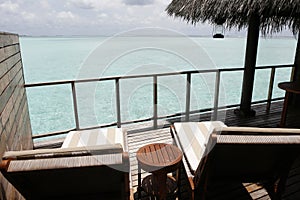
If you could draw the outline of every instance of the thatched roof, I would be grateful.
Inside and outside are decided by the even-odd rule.
[[[240,29],[248,26],[248,23],[251,15],[258,15],[260,18],[260,26],[262,31],[266,33],[278,32],[287,27],[291,29],[296,34],[300,28],[300,0],[173,0],[166,9],[169,15],[182,18],[193,24],[200,22],[221,23],[223,22],[227,28],[237,27]]]

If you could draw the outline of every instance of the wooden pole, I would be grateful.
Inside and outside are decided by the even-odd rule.
[[[294,64],[294,72],[293,81],[299,81],[300,79],[300,29],[298,35],[298,40],[297,44],[295,57]]]
[[[259,29],[260,23],[259,16],[257,15],[252,15],[250,18],[249,23],[247,41],[244,69],[243,84],[242,90],[241,103],[240,107],[239,114],[243,116],[253,116],[255,115],[255,111],[251,110],[251,106],[252,96],[254,84],[255,68],[256,64],[257,52],[259,36]]]
[[[292,78],[292,81],[295,81],[300,82],[300,31],[299,29],[297,45],[295,55],[294,66]],[[289,102],[288,103],[294,106],[299,106],[300,96],[299,94],[293,94],[291,97],[291,101]]]

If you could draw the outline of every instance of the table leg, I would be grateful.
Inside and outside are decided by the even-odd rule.
[[[287,114],[287,110],[289,99],[290,93],[288,92],[286,92],[284,102],[283,108],[281,116],[281,120],[279,126],[281,127],[285,127],[286,120]]]
[[[138,165],[138,188],[137,186],[138,194],[138,199],[141,199],[141,189],[142,191],[141,182],[141,168],[139,162]]]
[[[153,173],[152,178],[153,188],[155,193],[159,200],[166,200],[167,194],[167,187],[166,183],[167,179],[167,174],[165,173]]]
[[[177,194],[179,199],[181,199],[181,192],[180,194],[181,190],[180,192],[181,188],[181,169],[183,165],[182,160],[179,165],[179,169],[178,167],[176,175],[177,187]]]

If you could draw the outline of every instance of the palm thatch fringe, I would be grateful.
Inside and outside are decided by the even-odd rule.
[[[169,15],[182,18],[187,21],[195,24],[198,22],[209,22],[213,24],[222,23],[229,29],[235,27],[239,29],[247,27],[249,20],[252,15],[257,15],[260,19],[260,29],[265,33],[281,32],[283,28],[288,28],[292,30],[294,34],[298,33],[300,26],[300,0],[173,0],[166,9]]]

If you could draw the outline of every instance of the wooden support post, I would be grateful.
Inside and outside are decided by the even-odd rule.
[[[300,82],[300,32],[299,30],[298,36],[298,40],[296,50],[294,64],[294,69],[292,80],[295,81]],[[299,106],[300,96],[299,94],[292,94],[290,100],[291,98],[291,101],[287,103],[294,105],[292,106]]]
[[[251,111],[251,106],[252,96],[254,84],[255,70],[257,54],[258,43],[259,35],[259,29],[260,23],[259,16],[257,15],[252,15],[250,18],[249,23],[247,41],[244,70],[243,84],[240,109],[238,113],[243,116],[254,116],[256,111],[252,110]]]
[[[300,30],[298,36],[298,40],[297,44],[295,57],[294,64],[294,73],[293,80],[295,81],[299,81],[300,79]]]

